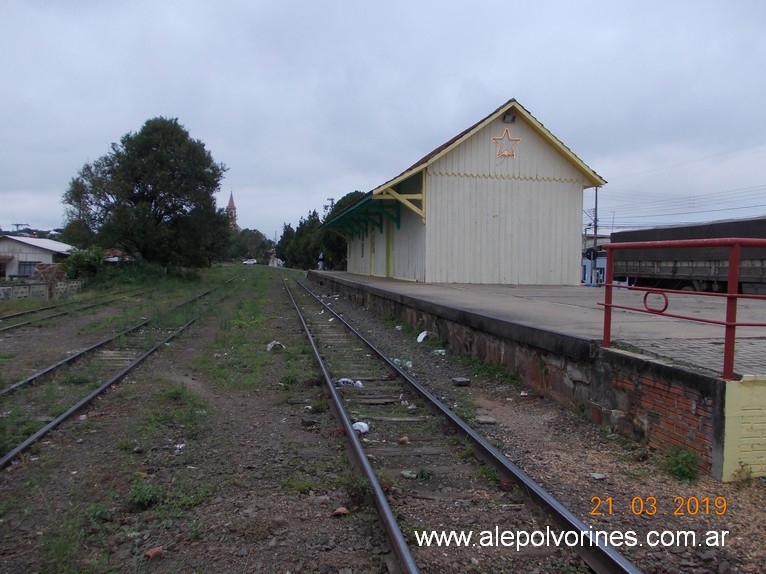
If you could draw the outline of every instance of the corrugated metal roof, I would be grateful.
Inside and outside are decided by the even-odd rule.
[[[11,236],[5,235],[1,237],[20,242],[25,244],[57,253],[66,254],[75,249],[74,246],[53,240],[18,236]]]

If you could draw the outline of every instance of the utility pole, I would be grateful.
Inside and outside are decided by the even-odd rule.
[[[597,185],[595,188],[594,215],[593,221],[594,225],[594,240],[591,271],[592,271],[591,283],[597,286],[598,282],[597,258],[598,244],[598,192],[599,188]]]
[[[595,189],[595,193],[594,216],[594,248],[597,248],[598,234],[598,192],[599,188],[598,185]]]
[[[30,227],[28,223],[13,223],[12,226],[16,227],[15,231],[18,232],[20,228],[26,227]]]

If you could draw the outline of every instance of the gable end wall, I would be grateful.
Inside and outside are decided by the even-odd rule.
[[[508,125],[497,119],[430,166],[427,171],[426,281],[452,283],[579,285],[582,199],[585,183],[583,175],[520,118]],[[515,157],[497,157],[498,148],[491,137],[501,137],[507,127],[511,137],[522,140],[515,146]],[[508,138],[502,140],[503,149],[511,149]]]

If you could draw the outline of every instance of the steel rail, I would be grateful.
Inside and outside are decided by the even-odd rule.
[[[176,329],[167,337],[158,342],[121,370],[66,411],[47,424],[3,456],[0,460],[0,470],[6,466],[38,440],[73,416],[111,386],[116,383],[150,356],[184,331],[210,309],[206,309]],[[179,308],[189,304],[214,291],[211,289],[176,307]],[[225,282],[226,286],[238,277]],[[224,299],[228,294],[227,292],[218,302]],[[234,288],[241,286],[241,283]]]
[[[0,322],[13,318],[21,316],[45,311],[59,307],[63,307],[75,305],[85,302],[92,301],[104,296],[99,295],[87,298],[76,301],[72,301],[59,303],[22,311],[15,312],[0,316]]]
[[[138,324],[125,330],[118,334],[107,338],[70,356],[47,367],[43,370],[29,377],[1,390],[0,391],[0,397],[30,383],[69,363],[72,363],[83,356],[97,349],[150,323],[150,320],[146,320]],[[212,288],[175,307],[177,309],[190,304],[212,292]],[[227,284],[238,278],[236,277],[224,283]]]
[[[75,313],[106,304],[116,299],[111,299],[111,300],[95,303],[69,310],[59,312],[18,323],[0,328],[0,332],[4,332],[27,325],[42,321]]]
[[[302,312],[295,299],[286,280],[282,277],[286,291],[292,303],[295,308],[323,375],[331,400],[333,413],[342,426],[350,446],[350,451],[355,463],[370,484],[372,492],[372,496],[390,543],[402,569],[407,574],[419,574],[419,569],[405,540],[398,523],[389,505],[385,494],[365,453],[361,443],[342,405],[342,401],[335,387],[332,377],[327,368]],[[305,288],[299,281],[300,286]],[[344,326],[348,324],[343,321]]]
[[[127,292],[117,293],[113,295],[100,295],[76,301],[72,301],[8,314],[0,317],[0,324],[7,320],[54,309],[62,309],[68,307],[74,307],[73,309],[65,310],[42,317],[35,318],[22,322],[0,328],[0,332],[6,331],[36,322],[45,320],[89,309],[93,307],[104,305],[117,300],[126,295],[132,296],[143,293],[139,292]],[[80,307],[75,307],[84,303],[91,302],[99,299],[103,300]],[[151,290],[143,292],[144,293],[150,292]]]
[[[7,387],[0,390],[0,397],[30,383],[69,363],[73,362],[85,355],[115,340],[147,325],[150,320],[146,320],[138,324],[123,331],[118,334],[102,340],[70,356],[47,367],[41,371]]]
[[[74,405],[25,440],[16,447],[4,455],[0,460],[0,469],[4,467],[38,440],[70,418],[94,399],[136,367],[165,344],[194,322],[196,318],[191,320],[165,339],[157,343],[144,353]]]
[[[581,532],[581,540],[587,540],[593,544],[583,544],[572,548],[596,574],[641,574],[641,570],[628,560],[613,547],[602,543],[590,527],[578,518],[552,495],[545,490],[519,467],[515,464],[439,400],[429,391],[389,359],[359,332],[330,307],[326,305],[303,284],[298,282],[303,288],[386,364],[401,377],[439,413],[445,416],[461,435],[470,440],[477,451],[477,456],[493,467],[501,476],[510,478],[564,530]],[[329,387],[334,390],[331,378],[327,379]]]

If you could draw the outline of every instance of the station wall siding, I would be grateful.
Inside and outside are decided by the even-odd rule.
[[[498,118],[427,168],[426,278],[428,282],[502,284],[574,285],[579,283],[581,226],[584,180],[579,172],[522,120],[508,125]],[[504,136],[506,128],[510,137],[519,140],[513,149],[514,157],[498,155],[499,148],[492,138]],[[507,150],[511,142],[505,136],[499,143]]]
[[[725,478],[745,478],[749,472],[754,476],[766,476],[766,380],[752,377],[741,381],[731,381],[727,382],[724,469],[723,473]]]

